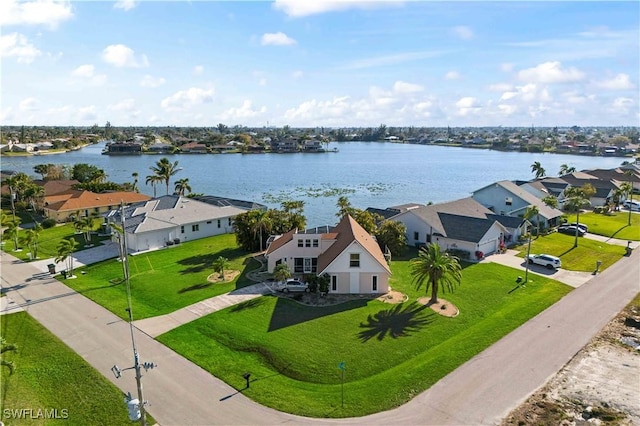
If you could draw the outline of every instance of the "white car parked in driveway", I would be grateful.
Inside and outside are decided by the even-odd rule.
[[[546,254],[533,254],[528,256],[528,264],[535,264],[543,266],[549,269],[557,269],[561,267],[561,261],[558,257]]]

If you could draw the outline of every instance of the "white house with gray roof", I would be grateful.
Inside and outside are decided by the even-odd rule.
[[[558,225],[562,214],[561,210],[547,206],[542,200],[512,181],[504,180],[486,186],[473,192],[472,198],[496,214],[502,216],[508,216],[523,217],[526,210],[529,206],[534,206],[538,208],[539,212],[538,216],[531,219],[531,223],[536,223],[539,219],[541,227],[549,227]]]
[[[405,210],[389,219],[403,223],[406,228],[407,243],[414,246],[436,243],[444,250],[454,249],[468,252],[470,259],[474,261],[476,252],[481,252],[485,255],[493,253],[499,250],[501,243],[506,245],[516,241],[522,231],[522,219],[498,215],[473,199],[469,197],[448,202],[423,206],[414,206]]]
[[[125,226],[128,251],[132,253],[157,249],[177,243],[233,232],[233,218],[251,209],[230,203],[212,204],[190,198],[174,195],[169,195],[152,199],[144,203],[130,206],[125,208]],[[121,225],[121,214],[119,209],[110,211],[107,215],[107,222]]]

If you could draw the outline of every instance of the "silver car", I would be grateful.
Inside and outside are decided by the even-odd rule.
[[[295,292],[308,292],[310,291],[307,283],[301,281],[297,279],[288,279],[284,282],[279,285],[278,290],[284,293]]]

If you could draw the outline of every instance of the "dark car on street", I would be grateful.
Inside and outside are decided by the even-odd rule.
[[[578,226],[572,225],[562,225],[558,227],[558,232],[569,235],[575,236],[576,234],[581,237],[585,235],[585,233],[586,233],[584,229]]]

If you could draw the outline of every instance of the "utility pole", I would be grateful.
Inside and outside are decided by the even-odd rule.
[[[525,275],[524,284],[526,285],[528,282],[529,262],[530,251],[531,243],[531,231],[528,227],[533,225],[527,220],[526,219],[526,224],[528,225],[527,229],[528,233],[528,242],[527,255],[525,265]]]
[[[131,397],[130,392],[125,400],[129,407],[129,416],[132,421],[140,420],[141,426],[146,426],[145,409],[146,400],[144,400],[143,393],[141,367],[134,331],[129,270],[126,236],[124,202],[121,205],[121,223],[122,229],[121,240],[122,258],[127,297],[127,308],[129,319],[129,323],[134,359],[134,365],[137,388],[137,401]],[[120,376],[121,370],[115,365],[111,368],[118,379]],[[156,367],[154,363],[144,363],[142,366],[145,370]]]

